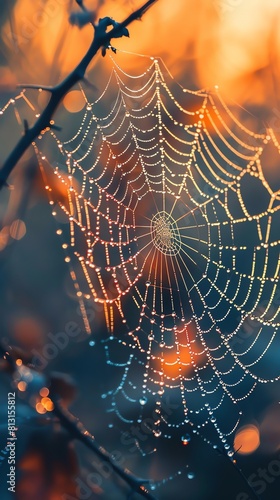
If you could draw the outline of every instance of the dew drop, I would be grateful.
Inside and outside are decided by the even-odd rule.
[[[156,430],[154,433],[155,437],[160,437],[161,435],[161,431],[160,430]]]
[[[189,472],[187,475],[188,479],[194,479],[195,475],[193,472]]]
[[[90,342],[89,340],[89,346],[92,347],[95,345],[95,341],[91,340]]]
[[[140,405],[142,406],[146,405],[146,404],[148,400],[146,399],[148,398],[144,396],[140,398],[139,401]]]
[[[188,444],[191,440],[191,436],[188,434],[186,434],[181,437],[181,441],[183,445],[188,445]]]

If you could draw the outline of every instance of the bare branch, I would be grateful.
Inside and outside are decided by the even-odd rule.
[[[24,153],[41,132],[43,130],[50,126],[50,122],[60,102],[73,86],[83,79],[87,68],[89,64],[100,48],[105,47],[105,53],[110,44],[111,39],[123,36],[127,36],[125,30],[128,25],[135,20],[140,19],[142,16],[157,0],[148,0],[145,4],[130,15],[122,23],[116,23],[113,19],[111,23],[108,23],[114,27],[108,32],[106,31],[108,24],[101,19],[97,25],[94,25],[94,37],[92,43],[84,57],[73,71],[60,83],[53,87],[45,87],[44,90],[48,90],[51,94],[50,100],[42,113],[33,126],[26,131],[17,144],[4,163],[0,173],[0,189],[7,184],[7,179]],[[79,6],[83,9],[83,1],[78,1]],[[36,86],[27,86],[30,88],[36,88]],[[37,88],[44,88],[39,86]]]

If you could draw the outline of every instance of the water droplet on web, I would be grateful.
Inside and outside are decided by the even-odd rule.
[[[183,445],[187,445],[191,440],[191,436],[188,434],[186,434],[181,437],[181,441]]]
[[[101,395],[107,401],[119,391],[125,391],[128,382],[130,391],[125,403],[135,403],[135,392],[139,390],[138,377],[134,384],[129,378],[133,372],[128,366],[133,362],[146,372],[140,391],[136,397],[139,418],[155,398],[160,408],[163,393],[171,389],[179,393],[182,408],[178,409],[178,420],[168,415],[167,425],[178,430],[177,445],[182,447],[191,441],[185,430],[190,431],[192,443],[200,429],[212,423],[220,439],[224,436],[219,430],[220,415],[206,403],[208,383],[215,377],[213,387],[226,394],[225,379],[228,368],[237,371],[236,386],[243,381],[242,371],[237,363],[232,367],[230,355],[227,363],[230,339],[238,333],[248,315],[252,320],[256,317],[245,308],[229,336],[219,322],[219,303],[223,299],[225,318],[236,304],[235,286],[228,274],[240,272],[232,269],[231,258],[241,259],[247,242],[241,248],[238,233],[253,219],[247,214],[240,220],[230,216],[232,200],[227,197],[225,217],[216,209],[220,195],[221,172],[217,173],[216,180],[209,190],[193,183],[190,192],[185,175],[193,176],[193,152],[201,147],[199,137],[205,114],[219,119],[219,112],[214,103],[204,97],[191,122],[183,123],[174,119],[172,102],[176,102],[168,82],[153,64],[142,76],[133,91],[129,75],[114,78],[108,82],[108,93],[118,91],[120,105],[110,107],[106,114],[84,96],[84,104],[88,112],[79,118],[77,138],[65,142],[55,141],[61,163],[56,164],[55,171],[62,188],[71,191],[73,210],[60,204],[58,193],[52,192],[50,203],[57,206],[71,223],[71,235],[64,232],[64,245],[70,245],[75,256],[80,250],[79,231],[86,231],[88,255],[81,255],[84,278],[91,295],[101,308],[103,302],[108,330],[115,332],[117,323],[126,321],[124,315],[128,314],[128,338],[116,335],[114,343],[118,349],[131,350],[124,364],[118,362],[111,350],[106,352],[105,362],[112,367],[123,366],[124,375],[115,391]],[[212,332],[221,338],[223,349],[219,361],[225,368],[219,377],[215,376],[217,361],[209,353],[207,373],[203,379],[199,378],[201,348],[208,353]],[[207,296],[213,283],[220,291],[211,308],[211,328],[205,330],[207,321],[202,320],[199,301],[188,298],[189,285],[194,286],[201,299]],[[176,127],[183,126],[183,131],[172,131],[172,145],[178,139],[175,163],[168,161],[167,129],[161,102],[161,91],[170,112],[170,119]],[[197,389],[202,398],[193,406],[185,400],[185,382],[190,377],[185,371],[185,365],[190,365],[194,382],[193,390]],[[274,244],[269,228],[277,209],[265,210],[267,241],[256,246],[256,251],[261,252]],[[256,148],[248,157],[247,173],[254,169],[259,182],[264,183],[256,166],[256,155],[260,158],[262,149]],[[237,139],[246,148],[246,134],[241,124],[235,123],[240,130],[240,138],[227,131],[238,158],[243,158],[235,143]],[[249,269],[239,276],[243,279],[260,279],[264,282],[265,270],[261,262],[252,273]],[[192,252],[196,253],[201,274],[193,279],[186,270]],[[198,416],[200,423],[192,435],[190,427],[179,427],[186,422],[187,405],[192,418]],[[133,109],[138,110],[139,128],[135,126],[134,111],[127,110],[126,87],[133,92]],[[257,311],[261,297],[254,299],[254,291],[247,287],[245,305],[255,301],[252,311]],[[122,419],[126,411],[117,397],[110,406]],[[222,154],[224,159],[230,152],[218,145],[212,150],[214,162]],[[239,204],[243,205],[243,196],[239,182],[246,180],[240,175],[235,175]],[[150,431],[159,438],[160,409]],[[191,152],[185,153],[185,138],[194,130]],[[100,344],[91,334],[86,340],[92,349]],[[202,161],[205,183],[208,189],[207,161]],[[192,334],[191,316],[196,323],[199,331],[198,336]],[[155,163],[160,171],[150,178],[149,169]],[[206,118],[203,130],[211,136],[212,130]],[[262,317],[260,326],[269,326],[271,319]],[[130,140],[134,148],[139,149],[138,154],[130,156]],[[114,167],[110,184],[107,177],[111,162]],[[179,106],[181,113],[188,112],[183,101]],[[154,74],[144,82],[143,75],[150,71]],[[226,441],[222,440],[226,454],[230,449]],[[246,398],[251,392],[247,385],[243,393]],[[218,251],[219,266],[212,262]],[[271,293],[273,301],[277,292],[274,286]],[[128,294],[134,308],[129,311]],[[232,116],[223,108],[224,118]],[[195,359],[188,355],[192,349],[195,353]],[[249,365],[244,373],[251,376]],[[65,172],[64,155],[66,160],[68,177]],[[103,272],[104,267],[114,280]],[[114,339],[104,340],[106,346]],[[145,128],[152,118],[150,129]],[[103,267],[97,266],[99,257]],[[221,283],[226,276],[226,287]],[[203,209],[207,202],[211,208]],[[113,70],[119,75],[117,65]],[[243,287],[240,281],[236,288]],[[265,352],[260,350],[260,359]],[[198,240],[204,242],[198,247]],[[167,432],[164,426],[164,439]]]
[[[145,406],[148,400],[146,399],[148,398],[144,396],[140,398],[139,401],[140,405],[144,406],[144,404]]]
[[[195,475],[193,472],[188,472],[187,476],[189,480],[190,479],[194,479]]]

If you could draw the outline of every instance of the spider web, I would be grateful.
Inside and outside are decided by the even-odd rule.
[[[152,431],[155,437],[171,435],[172,429],[185,428],[187,423],[197,428],[214,427],[223,443],[239,424],[242,403],[258,385],[279,379],[279,368],[271,360],[279,345],[279,317],[280,291],[278,287],[279,271],[279,191],[273,189],[265,178],[262,168],[262,157],[269,148],[280,149],[272,129],[263,134],[251,131],[240,123],[221,97],[218,89],[191,92],[175,82],[161,60],[146,57],[147,65],[141,74],[128,74],[112,58],[112,72],[105,89],[98,98],[90,103],[84,89],[80,88],[85,100],[85,108],[71,138],[50,130],[44,131],[34,145],[41,166],[55,219],[64,222],[58,230],[84,318],[86,330],[90,333],[90,326],[86,316],[88,305],[93,301],[104,317],[109,336],[103,340],[108,367],[112,372],[112,387],[101,397],[110,399],[110,410],[126,423],[142,422],[154,407]],[[19,99],[30,105],[26,90],[9,105],[18,106]],[[166,400],[172,401],[172,409],[166,407]]]

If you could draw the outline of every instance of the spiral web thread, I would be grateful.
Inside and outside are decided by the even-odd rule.
[[[184,428],[187,422],[197,428],[214,427],[223,443],[239,424],[242,403],[258,385],[280,379],[277,364],[270,361],[278,347],[280,291],[278,287],[279,265],[280,192],[274,190],[265,179],[262,168],[262,156],[271,147],[278,154],[279,146],[272,129],[263,134],[250,131],[236,119],[216,88],[212,91],[190,91],[175,83],[160,59],[148,58],[145,70],[139,75],[129,75],[112,58],[112,73],[102,95],[90,103],[84,90],[85,108],[71,138],[63,138],[52,130],[45,130],[34,145],[42,169],[54,216],[60,224],[58,231],[83,313],[86,329],[91,333],[85,312],[93,300],[103,313],[110,336],[103,341],[109,370],[114,370],[112,386],[102,397],[111,399],[110,410],[127,423],[141,422],[155,406],[154,436],[170,436],[173,428]],[[21,100],[35,115],[36,111],[28,97],[28,91],[24,91],[14,100],[10,100],[2,112],[11,107],[19,121]],[[177,404],[175,410],[165,412],[163,403],[169,395]]]

